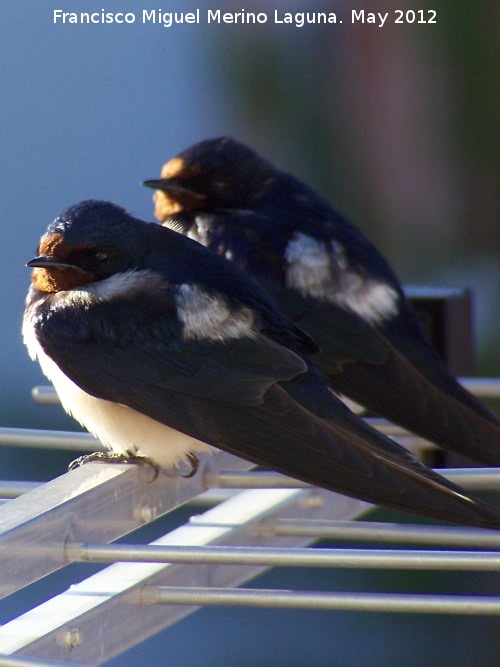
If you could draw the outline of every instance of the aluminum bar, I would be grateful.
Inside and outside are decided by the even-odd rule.
[[[174,585],[178,586],[217,587],[236,586],[263,571],[263,566],[132,563],[113,564],[0,628],[0,654],[32,655],[45,659],[68,659],[79,664],[101,664],[196,610],[196,606],[178,606],[140,605],[140,592],[144,586]],[[371,508],[368,504],[325,491],[276,489],[244,491],[152,543],[161,546],[236,546],[242,544],[259,547],[275,545],[278,540],[282,547],[302,546],[310,542],[311,538],[261,536],[254,528],[261,519],[278,517],[289,518],[334,519],[354,517]]]
[[[466,596],[370,593],[361,593],[299,592],[286,590],[262,589],[240,589],[210,588],[198,589],[186,587],[145,587],[141,594],[141,603],[146,604],[169,604],[208,606],[206,605],[319,610],[333,610],[395,613],[417,613],[479,615],[500,615],[500,597],[488,597]]]
[[[220,472],[214,471],[207,476],[207,484],[212,488],[238,488],[242,489],[255,488],[309,488],[310,485],[271,471],[229,472],[224,471]],[[500,468],[446,468],[444,469],[436,469],[437,473],[468,490],[483,491],[500,491]]]
[[[74,663],[55,661],[40,660],[35,658],[18,658],[0,655],[0,667],[72,667]]]
[[[462,377],[457,379],[466,389],[478,397],[483,398],[500,398],[500,378],[478,377]],[[51,385],[41,385],[33,388],[32,393],[33,398],[38,404],[55,405],[61,404],[55,390]]]
[[[42,386],[37,386],[33,387],[31,394],[34,401],[41,405],[60,405],[60,401],[55,389],[52,385]]]
[[[50,430],[27,429],[0,427],[0,445],[9,446],[71,450],[86,452],[92,452],[104,449],[101,443],[89,433],[83,432],[58,431]]]
[[[278,519],[261,521],[259,529],[263,535],[270,534],[281,536],[290,536],[295,535],[315,537],[317,539],[355,541],[374,543],[387,543],[426,546],[456,547],[478,549],[495,549],[500,550],[500,532],[492,530],[446,526],[419,525],[361,521],[356,522],[348,521],[306,521],[295,519]]]
[[[500,398],[500,378],[485,378],[461,377],[463,378],[458,378],[463,387],[476,396],[482,398]]]
[[[223,452],[218,452],[211,455],[200,456],[199,473],[190,478],[181,477],[181,470],[169,476],[161,473],[155,480],[153,468],[146,465],[88,463],[0,506],[0,598],[66,565],[64,546],[68,538],[81,542],[110,542],[203,493],[207,490],[203,473],[212,471],[212,466],[222,466],[227,469],[240,470],[249,467],[249,463]]]
[[[174,546],[122,544],[118,545],[82,544],[66,544],[66,555],[69,561],[106,563],[125,562],[148,563],[173,563],[219,565],[245,565],[269,567],[308,567],[398,569],[500,571],[500,553],[478,552],[366,549],[331,549],[248,547],[242,546],[232,547]]]
[[[0,499],[11,499],[16,498],[42,485],[40,482],[16,481],[1,480],[0,483]]]

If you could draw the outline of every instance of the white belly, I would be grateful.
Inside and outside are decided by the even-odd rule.
[[[26,324],[23,331],[26,344],[33,359],[37,358],[44,373],[54,385],[64,409],[100,440],[103,445],[118,454],[134,453],[149,457],[159,466],[166,469],[178,466],[187,461],[186,457],[190,452],[213,451],[213,447],[158,422],[132,409],[120,404],[96,398],[83,391],[59,369],[57,365],[44,353],[35,336],[32,327]]]

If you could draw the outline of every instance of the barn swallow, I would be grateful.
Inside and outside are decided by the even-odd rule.
[[[426,337],[416,314],[409,303],[393,270],[371,242],[355,227],[315,192],[292,175],[280,171],[249,148],[229,138],[220,138],[195,144],[165,164],[159,179],[144,181],[144,185],[155,189],[156,217],[166,225],[189,236],[235,263],[262,283],[282,313],[310,334],[322,351],[313,359],[335,390],[380,415],[445,448],[490,465],[500,465],[500,422],[490,410],[461,386],[447,369]]]
[[[157,224],[140,221],[112,203],[88,200],[67,209],[51,223],[40,241],[36,257],[26,264],[33,269],[23,325],[24,340],[30,353],[54,385],[65,409],[115,453],[143,455],[165,470],[174,467],[197,452],[218,448],[314,485],[390,507],[456,523],[500,529],[500,512],[425,467],[413,455],[357,417],[339,400],[307,357],[317,349],[312,339],[280,314],[264,289],[238,267],[189,238]]]

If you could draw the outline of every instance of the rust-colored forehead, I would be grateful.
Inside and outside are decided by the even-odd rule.
[[[39,246],[39,253],[43,255],[51,255],[61,257],[68,251],[65,245],[64,236],[60,233],[45,234],[41,240]]]
[[[78,244],[70,247],[66,242],[64,235],[60,233],[45,234],[41,239],[38,250],[40,255],[44,255],[53,256],[61,260],[65,258],[73,251],[81,248],[85,248],[85,244]]]
[[[195,162],[190,162],[180,157],[175,157],[165,163],[161,171],[161,178],[169,179],[179,177],[186,177],[201,173],[201,168],[199,164]]]

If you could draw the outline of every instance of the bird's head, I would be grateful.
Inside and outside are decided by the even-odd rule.
[[[45,292],[56,292],[71,289],[104,279],[114,274],[132,268],[140,250],[140,246],[137,242],[137,221],[120,207],[108,202],[89,200],[67,208],[51,223],[40,241],[37,251],[37,256],[28,262],[27,266],[32,268],[32,282],[35,288]]]
[[[192,146],[167,162],[162,169],[160,178],[144,181],[143,185],[156,190],[153,199],[155,203],[155,216],[162,221],[172,215],[195,209],[214,208],[244,208],[251,205],[254,200],[266,186],[266,182],[277,173],[273,167],[249,148],[230,138],[225,137],[203,141]]]

